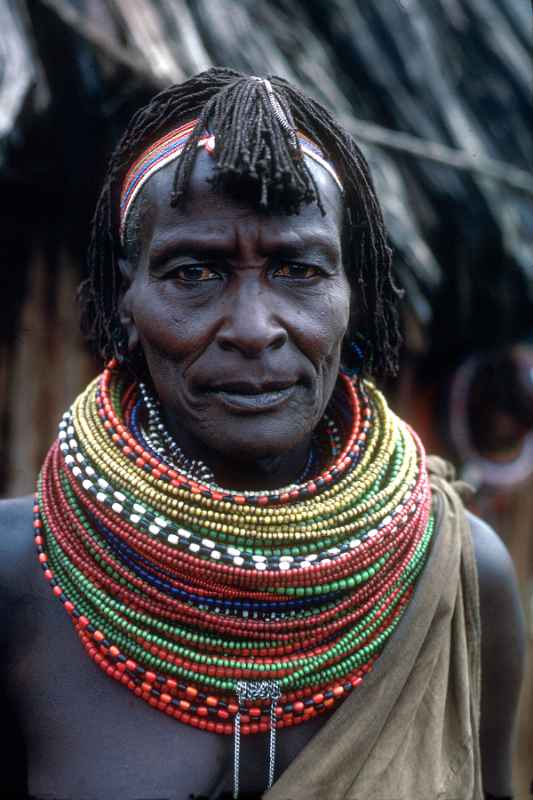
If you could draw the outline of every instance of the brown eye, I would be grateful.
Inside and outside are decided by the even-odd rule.
[[[302,279],[309,279],[321,274],[321,271],[316,267],[312,265],[307,265],[287,262],[283,264],[276,269],[274,274],[278,277]]]
[[[174,272],[176,277],[185,282],[203,282],[220,279],[220,275],[212,269],[209,265],[196,264],[179,267]]]

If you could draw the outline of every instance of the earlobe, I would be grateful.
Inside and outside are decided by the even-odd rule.
[[[119,305],[119,316],[120,322],[126,334],[128,352],[131,353],[135,351],[139,345],[139,337],[131,309],[128,301],[129,289],[124,294]]]
[[[133,279],[133,271],[130,262],[125,259],[119,259],[118,263],[123,283],[118,309],[120,322],[126,334],[127,342],[127,349],[130,354],[136,350],[139,345],[139,338],[132,309],[132,296],[131,292]]]
[[[134,268],[129,259],[119,257],[117,260],[118,268],[122,279],[122,283],[124,287],[129,288],[129,287],[133,281],[134,275]]]

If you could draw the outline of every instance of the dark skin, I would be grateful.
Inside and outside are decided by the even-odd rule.
[[[148,202],[141,229],[139,262],[121,264],[129,283],[121,307],[132,350],[140,342],[169,424],[184,450],[211,465],[219,482],[232,487],[278,486],[297,478],[305,462],[312,430],[325,408],[338,372],[341,344],[348,322],[349,292],[341,261],[341,198],[335,183],[316,168],[327,216],[311,205],[297,217],[269,216],[212,191],[205,179],[211,166],[207,157],[199,159],[186,212],[169,209],[170,172],[161,172],[145,189]],[[68,620],[40,574],[34,554],[30,498],[0,504],[1,547],[0,572],[4,677],[2,685],[9,711],[1,715],[3,741],[13,741],[13,752],[6,760],[1,779],[15,783],[22,753],[26,753],[30,793],[59,800],[181,800],[192,794],[213,796],[232,787],[232,739],[204,734],[156,712],[102,674],[83,652]],[[485,789],[500,797],[510,793],[512,729],[522,668],[523,626],[513,568],[507,553],[494,531],[472,516],[471,523],[479,573],[483,632],[483,697],[481,738]],[[257,735],[245,741],[240,783],[244,790],[261,792],[265,785],[267,737]],[[278,772],[282,772],[323,724],[327,716],[286,731],[279,737]],[[217,237],[217,251],[206,254],[206,237]],[[164,255],[154,261],[154,251]]]

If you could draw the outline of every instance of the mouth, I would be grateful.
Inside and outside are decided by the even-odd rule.
[[[247,382],[228,382],[209,387],[206,392],[220,403],[234,411],[256,413],[274,409],[286,402],[293,394],[297,386],[295,382],[280,381],[255,384]]]

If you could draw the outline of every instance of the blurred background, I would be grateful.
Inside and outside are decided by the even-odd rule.
[[[253,74],[275,73],[295,82],[331,109],[355,136],[370,162],[394,249],[396,276],[407,293],[402,314],[404,344],[400,377],[384,387],[395,409],[416,427],[430,451],[446,456],[478,491],[471,506],[503,536],[516,565],[528,624],[530,664],[522,699],[516,753],[516,798],[527,798],[533,775],[533,384],[533,282],[532,9],[528,0],[137,0],[0,0],[0,259],[0,494],[7,497],[29,493],[62,412],[101,365],[87,352],[79,333],[76,287],[83,276],[89,224],[110,152],[132,112],[160,89],[212,65],[228,66]]]

